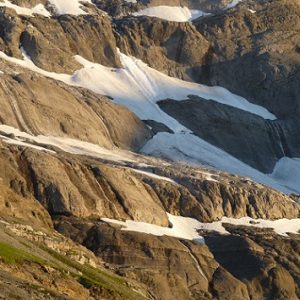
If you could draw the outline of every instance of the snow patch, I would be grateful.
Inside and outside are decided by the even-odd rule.
[[[169,183],[178,184],[175,181],[167,177],[162,176],[155,174],[154,173],[141,170],[135,169],[130,169],[133,171],[137,173],[145,175],[149,177],[151,177],[155,179],[166,181],[171,182]]]
[[[56,15],[63,15],[67,14],[72,15],[81,15],[88,14],[82,8],[82,3],[87,3],[92,4],[91,0],[48,0],[48,1],[52,6],[54,9],[56,13]]]
[[[97,158],[99,158],[111,161],[120,162],[126,161],[127,162],[135,162],[135,154],[128,151],[124,151],[117,149],[107,149],[94,144],[74,139],[62,137],[57,137],[40,135],[36,136],[26,133],[12,127],[5,125],[0,125],[0,132],[10,135],[14,136],[14,138],[6,139],[8,138],[2,135],[2,139],[6,142],[13,144],[17,144],[41,150],[47,149],[41,145],[49,146],[53,146],[58,148],[68,153],[79,155],[85,155]],[[33,143],[40,144],[36,147]],[[1,134],[0,137],[1,140]]]
[[[275,233],[284,236],[288,236],[288,232],[289,233],[299,234],[300,226],[300,218],[294,219],[287,219],[285,218],[276,220],[254,219],[249,217],[245,217],[238,219],[224,217],[219,221],[211,223],[201,223],[200,228],[201,230],[215,231],[224,234],[228,233],[222,224],[227,223],[234,225],[247,226],[259,228],[269,228],[273,229]]]
[[[276,117],[266,109],[258,105],[251,103],[244,98],[230,92],[224,88],[217,86],[211,87],[181,80],[176,78],[170,77],[148,66],[140,60],[133,57],[126,56],[125,54],[119,53],[123,67],[118,69],[106,67],[95,63],[90,62],[79,56],[75,57],[77,61],[83,65],[83,68],[77,71],[72,75],[55,73],[46,71],[35,66],[28,55],[22,49],[24,59],[22,60],[7,56],[4,52],[0,52],[0,57],[6,60],[51,78],[62,81],[70,85],[83,87],[91,90],[96,93],[113,97],[115,102],[126,106],[143,120],[154,120],[166,125],[175,132],[189,131],[177,121],[162,111],[155,102],[168,98],[180,101],[188,98],[188,95],[196,95],[205,99],[211,100],[241,109],[260,116],[266,119],[276,119]]]
[[[141,222],[134,221],[130,220],[122,221],[106,218],[102,218],[101,220],[108,223],[111,223],[123,226],[122,230],[127,231],[131,231],[143,233],[150,234],[157,236],[167,236],[185,239],[189,240],[193,240],[199,243],[203,243],[204,241],[203,237],[199,236],[197,230],[199,226],[199,222],[196,220],[191,218],[187,218],[176,216],[170,215],[172,214],[167,214],[172,227],[164,227],[152,224]]]
[[[285,219],[273,220],[253,219],[249,217],[246,217],[238,219],[223,217],[220,221],[209,223],[202,223],[195,219],[179,216],[175,216],[167,213],[168,218],[171,225],[170,227],[164,227],[152,224],[130,220],[122,221],[106,218],[102,218],[101,220],[107,223],[116,224],[122,226],[121,230],[126,231],[141,232],[139,233],[151,234],[157,236],[167,236],[179,238],[181,239],[192,240],[198,243],[204,243],[204,239],[198,232],[199,230],[214,231],[223,234],[229,234],[223,226],[223,223],[229,223],[234,225],[247,226],[259,228],[271,228],[276,233],[283,236],[288,236],[289,233],[299,234],[300,226],[300,219]]]
[[[28,8],[19,6],[14,4],[7,0],[3,0],[3,2],[0,2],[0,7],[5,7],[14,9],[18,15],[34,16],[34,14],[37,14],[42,15],[46,17],[50,17],[51,15],[47,9],[45,8],[43,4],[38,4],[32,8]]]
[[[135,16],[146,16],[155,17],[166,20],[170,21],[181,22],[186,22],[191,21],[201,16],[210,15],[200,10],[192,10],[187,7],[173,6],[166,6],[162,5],[160,6],[149,7],[134,13],[132,14]]]
[[[55,151],[50,150],[43,147],[38,146],[25,142],[18,138],[17,139],[13,139],[2,135],[0,133],[0,140],[8,144],[20,146],[28,148],[31,148],[40,151],[44,151],[55,154]]]
[[[146,154],[162,157],[175,161],[183,163],[184,162],[200,166],[207,165],[230,173],[252,178],[255,181],[274,188],[285,193],[289,193],[294,192],[287,186],[283,185],[274,178],[260,172],[232,156],[221,149],[214,146],[192,134],[180,133],[171,134],[163,132],[165,133],[159,133],[153,137],[150,141],[148,141],[141,151]]]
[[[300,158],[294,158],[282,157],[276,164],[272,174],[270,174],[271,179],[272,178],[290,190],[296,193],[300,194]]]
[[[243,1],[241,0],[233,0],[232,2],[228,4],[225,8],[225,10],[234,8],[235,7],[241,2]]]

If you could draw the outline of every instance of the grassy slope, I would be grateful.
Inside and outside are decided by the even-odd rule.
[[[114,295],[121,299],[140,300],[146,299],[143,296],[129,287],[124,279],[104,269],[94,268],[88,265],[82,265],[75,261],[51,249],[41,246],[36,245],[40,250],[44,251],[52,257],[51,261],[45,260],[45,258],[40,256],[40,251],[36,251],[31,254],[32,249],[24,250],[11,245],[0,240],[0,260],[6,264],[20,265],[28,263],[33,263],[42,266],[49,266],[57,270],[66,276],[71,277],[79,282],[83,287],[88,289],[94,286],[98,286],[102,289],[107,290],[110,295]]]

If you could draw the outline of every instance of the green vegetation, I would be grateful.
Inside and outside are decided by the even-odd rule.
[[[78,271],[81,275],[76,274],[71,272],[70,275],[76,278],[80,284],[81,284],[86,288],[90,288],[93,286],[97,286],[108,291],[109,293],[113,294],[117,294],[121,296],[125,299],[134,300],[145,300],[145,297],[134,291],[129,287],[127,286],[126,281],[122,278],[106,271],[94,268],[88,265],[82,265],[77,262],[72,260],[67,257],[56,252],[48,248],[44,248],[51,256],[65,265],[70,267]]]
[[[47,262],[40,258],[21,249],[16,248],[10,245],[3,242],[0,242],[0,259],[2,259],[5,263],[12,264],[20,264],[26,262],[32,262],[37,263],[41,265],[45,265],[46,263]]]
[[[4,242],[0,242],[0,260],[8,264],[22,264],[28,262],[36,263],[42,266],[50,266],[58,270],[62,273],[68,276],[72,276],[74,278],[83,286],[88,289],[93,286],[97,286],[112,295],[118,295],[125,299],[134,300],[145,300],[143,296],[131,289],[123,278],[104,270],[97,269],[87,265],[82,265],[59,253],[51,249],[44,247],[40,247],[45,251],[51,255],[55,260],[52,262],[47,262],[46,260],[28,252],[10,245]]]

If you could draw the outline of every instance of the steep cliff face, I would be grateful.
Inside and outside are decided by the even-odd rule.
[[[118,35],[118,46],[122,52],[140,59],[157,70],[165,72],[171,76],[189,80],[196,78],[201,70],[200,66],[205,65],[210,46],[208,42],[195,28],[192,24],[172,22],[158,19],[153,23],[152,18],[142,16],[138,18],[127,17],[120,20],[116,23],[116,28]]]
[[[211,84],[224,86],[256,103],[263,105],[279,117],[286,119],[299,113],[299,87],[297,83],[299,79],[299,52],[298,48],[299,40],[299,13],[300,9],[298,1],[290,0],[286,1],[270,1],[246,2],[236,9],[225,14],[218,15],[212,18],[208,17],[196,20],[194,24],[199,31],[212,43],[211,61],[208,65],[209,73],[209,80]],[[248,2],[253,11],[249,11]]]
[[[42,69],[59,73],[72,73],[80,68],[80,64],[74,59],[74,55],[80,55],[91,61],[97,62],[106,66],[117,67],[121,66],[116,47],[116,42],[113,34],[111,21],[109,17],[99,12],[95,15],[83,16],[73,16],[63,15],[56,19],[52,18],[46,18],[42,16],[28,17],[18,15],[14,10],[2,9],[0,20],[1,27],[3,28],[1,36],[2,51],[15,57],[22,57],[21,50],[27,52],[35,64]]]

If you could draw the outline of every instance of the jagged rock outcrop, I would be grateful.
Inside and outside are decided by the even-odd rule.
[[[212,44],[209,62],[207,64],[207,77],[199,77],[199,81],[222,86],[244,97],[253,102],[263,106],[280,118],[287,118],[299,113],[299,65],[300,61],[299,50],[300,6],[297,0],[281,0],[257,2],[254,8],[255,13],[250,12],[246,5],[234,10],[212,17],[206,17],[196,20],[194,24],[199,31]]]
[[[227,225],[226,229],[234,235],[226,236],[207,236],[206,241],[207,245],[218,263],[235,277],[240,279],[247,284],[250,297],[257,299],[264,299],[268,293],[274,299],[297,299],[299,296],[299,275],[296,270],[299,266],[299,238],[296,236],[292,238],[275,235],[265,230],[260,230],[244,227],[238,227]]]
[[[152,18],[148,17],[140,17],[136,18],[130,17],[126,17],[116,22],[117,42],[121,52],[138,58],[152,67],[160,71],[166,72],[171,76],[178,77],[186,80],[190,80],[197,77],[199,72],[201,72],[201,65],[205,65],[210,46],[206,39],[198,32],[192,24],[184,23],[171,22],[159,19],[155,19],[154,24]]]
[[[112,28],[111,19],[104,14],[100,13],[94,15],[72,16],[61,16],[57,18],[49,18],[40,16],[30,17],[17,15],[14,10],[6,8],[0,8],[0,27],[3,29],[0,33],[0,42],[1,50],[13,57],[22,58],[21,47],[29,55],[35,65],[45,70],[60,73],[72,73],[83,67],[75,60],[74,56],[79,55],[90,61],[112,67],[120,67],[121,65]]]
[[[0,158],[1,165],[0,174],[6,184],[22,195],[30,195],[35,198],[46,207],[51,215],[71,215],[81,217],[106,217],[116,219],[130,219],[164,226],[168,226],[167,212],[176,215],[195,218],[203,222],[208,222],[220,219],[224,216],[238,218],[246,216],[270,219],[300,217],[300,203],[281,193],[250,181],[225,174],[210,175],[207,180],[207,170],[200,171],[192,168],[176,167],[160,167],[159,162],[151,161],[152,164],[158,164],[155,168],[145,173],[140,173],[138,164],[131,163],[101,162],[97,159],[80,157],[61,152],[57,149],[53,148],[59,154],[29,149],[24,150],[2,144]],[[152,172],[156,172],[162,176],[168,176],[155,178],[151,177]],[[174,182],[165,180],[171,178]]]

